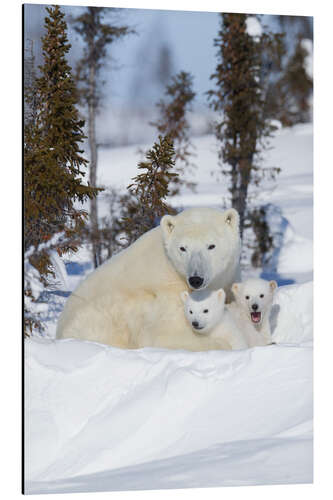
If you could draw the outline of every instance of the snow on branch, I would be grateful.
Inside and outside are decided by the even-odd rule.
[[[301,42],[301,46],[302,48],[307,54],[304,59],[304,69],[308,77],[312,80],[313,78],[313,45],[312,40],[308,39],[302,39]]]
[[[248,35],[256,39],[259,39],[262,35],[263,31],[262,26],[259,20],[255,16],[251,16],[246,19],[246,31]]]

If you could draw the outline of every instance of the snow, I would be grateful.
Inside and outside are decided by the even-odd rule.
[[[312,40],[308,39],[305,39],[301,40],[301,45],[303,49],[307,52],[307,56],[306,56],[304,61],[305,69],[306,72],[308,77],[312,80],[313,78],[313,44]]]
[[[83,341],[30,339],[26,344],[27,407],[26,411],[27,493],[75,491],[166,488],[204,486],[312,482],[312,340],[311,315],[308,306],[312,299],[312,284],[284,286],[277,292],[276,305],[280,307],[273,339],[285,343],[238,351],[213,351],[202,353],[156,349],[124,350]]]
[[[67,296],[92,269],[89,250],[86,246],[63,262],[57,262],[59,289],[52,293],[44,317],[46,328],[43,338],[33,337],[25,342],[26,404],[25,457],[27,493],[49,493],[265,484],[312,483],[312,262],[313,216],[312,124],[302,124],[289,129],[279,128],[261,161],[265,167],[277,166],[282,169],[275,184],[269,181],[251,194],[258,204],[269,204],[270,225],[279,235],[270,264],[261,269],[244,268],[243,277],[257,276],[277,280],[279,285],[272,316],[274,345],[239,351],[214,351],[198,353],[157,349],[123,350],[90,342],[74,340],[54,340],[56,322]],[[215,137],[208,135],[193,139],[196,155],[193,161],[200,166],[189,179],[198,183],[195,194],[186,189],[171,202],[178,207],[203,206],[222,206],[228,189],[218,173],[217,146]],[[99,150],[99,182],[124,190],[137,172],[138,146]],[[101,196],[99,207],[100,216],[107,214],[107,205]],[[140,145],[142,151],[152,146]]]
[[[57,284],[59,286],[63,289],[67,290],[69,286],[69,282],[68,279],[65,265],[63,261],[55,250],[52,250],[49,255],[57,278],[59,280]]]
[[[262,26],[259,20],[255,16],[251,16],[246,19],[246,31],[248,35],[255,38],[255,39],[259,39],[261,37],[263,30],[262,31]]]
[[[277,323],[273,334],[273,340],[278,343],[292,343],[296,340],[301,343],[312,342],[313,334],[313,282],[308,282],[300,286],[291,285],[280,287],[277,295],[275,299],[273,308],[275,311],[276,318],[272,320]]]

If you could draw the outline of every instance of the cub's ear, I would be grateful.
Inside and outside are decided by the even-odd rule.
[[[278,286],[276,281],[274,280],[273,280],[269,282],[269,284],[271,291],[274,291]]]
[[[175,216],[168,215],[164,215],[161,219],[160,224],[164,237],[168,237],[171,233],[173,230],[175,226]]]
[[[180,293],[180,296],[183,303],[185,304],[189,295],[190,294],[186,291],[184,291]]]
[[[217,295],[218,301],[222,302],[223,304],[225,303],[225,299],[226,295],[223,289],[222,288],[218,290],[217,291]]]
[[[233,229],[238,230],[239,228],[239,215],[237,211],[233,208],[227,210],[223,213],[225,222],[226,224],[231,226]]]
[[[232,290],[234,297],[235,295],[235,299],[239,291],[241,283],[233,283],[233,284],[231,288],[231,292]]]

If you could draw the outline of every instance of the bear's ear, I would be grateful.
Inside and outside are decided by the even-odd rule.
[[[190,294],[186,291],[182,291],[184,292],[181,292],[180,296],[183,303],[185,304],[189,295]]]
[[[269,282],[269,285],[272,292],[278,287],[277,282],[274,280],[273,280]]]
[[[239,215],[237,211],[233,208],[230,208],[223,213],[224,217],[225,223],[229,225],[234,229],[238,230],[239,228]]]
[[[223,304],[225,303],[225,299],[226,295],[223,289],[222,288],[218,290],[217,291],[217,295],[218,301],[223,303]]]
[[[232,291],[235,297],[236,297],[239,291],[239,290],[241,283],[233,283],[232,287],[231,288]]]
[[[175,216],[165,215],[161,218],[160,225],[164,236],[169,236],[173,230],[175,226]]]

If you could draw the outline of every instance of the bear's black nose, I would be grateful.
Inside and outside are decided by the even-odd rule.
[[[198,328],[199,324],[197,321],[193,321],[192,324],[192,325],[194,328]]]
[[[258,305],[257,304],[253,304],[252,307],[252,308],[255,312],[258,308]]]
[[[202,285],[204,280],[201,277],[197,276],[193,276],[189,278],[189,282],[190,286],[197,289],[198,288]]]

